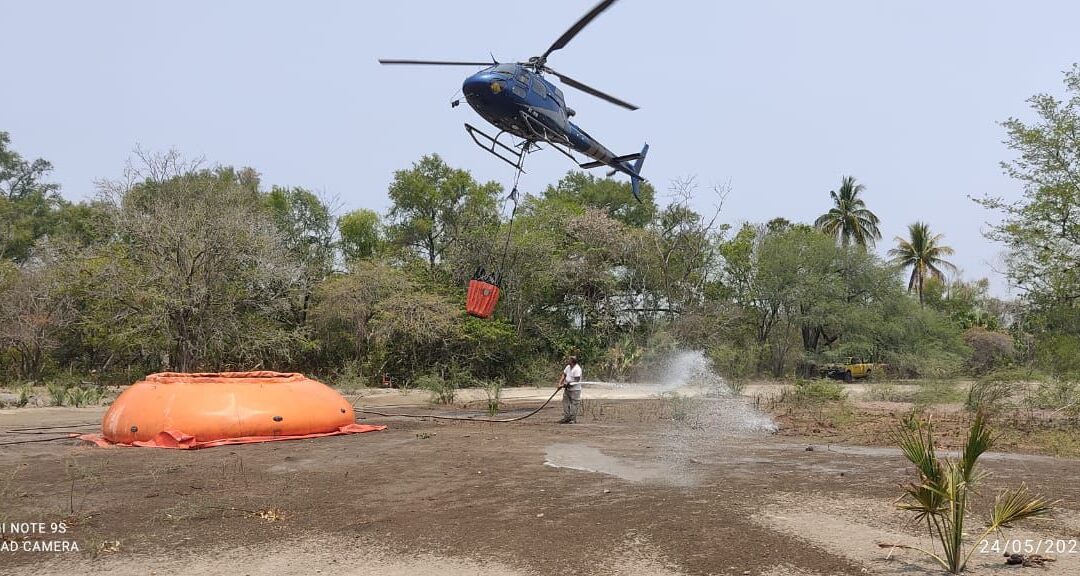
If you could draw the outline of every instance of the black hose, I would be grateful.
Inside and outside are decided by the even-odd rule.
[[[479,422],[502,423],[520,421],[535,415],[548,405],[561,388],[557,388],[546,401],[537,408],[531,412],[525,415],[508,419],[498,419],[478,417],[446,416],[409,414],[389,413],[384,413],[371,410],[359,409],[354,406],[354,411],[357,412],[376,415],[386,417],[425,418]]]
[[[0,446],[4,446],[22,444],[34,443],[41,442],[45,442],[68,439],[73,439],[76,437],[70,436],[60,436],[60,437],[40,439],[21,440],[17,441],[5,442],[0,442]]]
[[[63,424],[47,426],[22,427],[16,428],[0,429],[0,432],[21,432],[35,430],[45,430],[61,428],[75,428],[92,427],[100,425],[100,422],[91,422],[87,423],[79,423]]]

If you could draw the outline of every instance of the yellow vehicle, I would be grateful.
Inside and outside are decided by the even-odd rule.
[[[822,376],[832,378],[844,380],[846,382],[851,382],[855,379],[860,379],[869,377],[873,370],[873,364],[864,362],[860,359],[849,357],[845,363],[833,364],[823,366],[821,370]]]

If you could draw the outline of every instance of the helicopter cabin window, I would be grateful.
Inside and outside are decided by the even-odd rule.
[[[538,77],[533,77],[532,90],[537,94],[543,98],[546,98],[548,95],[546,84]]]
[[[557,88],[553,87],[551,93],[554,100],[560,105],[564,105],[564,100],[562,92]]]

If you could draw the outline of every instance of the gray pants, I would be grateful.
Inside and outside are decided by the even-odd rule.
[[[563,411],[563,420],[570,421],[575,421],[580,411],[581,397],[581,389],[572,389],[567,387],[563,389],[562,405]]]

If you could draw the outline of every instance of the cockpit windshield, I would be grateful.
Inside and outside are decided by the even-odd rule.
[[[502,73],[506,74],[511,75],[515,74],[518,68],[517,64],[499,64],[490,69],[491,71],[497,73]]]

